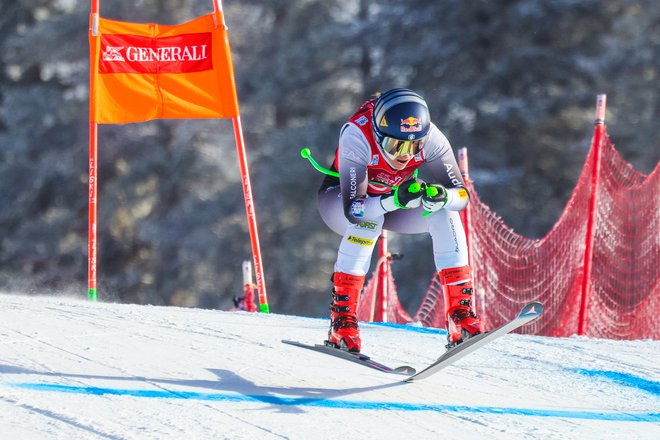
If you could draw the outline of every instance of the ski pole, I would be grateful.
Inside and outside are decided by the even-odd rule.
[[[318,171],[324,174],[328,175],[339,178],[339,173],[320,166],[312,156],[310,148],[303,148],[300,152],[301,157],[308,159],[312,166]]]
[[[310,148],[303,148],[300,152],[301,157],[307,159],[316,170],[324,174],[328,175],[339,178],[339,173],[335,171],[323,167],[312,157]],[[386,184],[382,182],[377,181],[369,180],[369,183],[375,184],[387,187],[396,190],[397,186]],[[432,187],[427,189],[433,194],[428,194],[429,191],[426,193],[431,197],[438,195],[438,189]],[[419,170],[417,168],[413,174],[413,178],[417,178]],[[425,217],[429,215],[433,212],[426,211],[421,215]]]
[[[301,157],[307,159],[316,170],[324,174],[335,177],[339,178],[339,172],[335,171],[325,168],[318,164],[316,160],[312,157],[310,148],[303,148],[300,152]],[[397,186],[390,185],[379,181],[369,180],[369,183],[387,187],[393,189]]]
[[[437,196],[439,192],[436,187],[426,187],[426,195],[431,198]],[[421,215],[424,217],[428,216],[429,215],[433,213],[430,211],[426,211]]]

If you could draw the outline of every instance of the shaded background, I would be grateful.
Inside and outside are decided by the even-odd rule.
[[[462,1],[280,0],[223,1],[231,42],[271,308],[274,312],[322,316],[327,313],[332,268],[340,238],[325,227],[316,210],[316,190],[323,178],[298,156],[301,147],[310,147],[320,163],[330,164],[341,125],[372,92],[401,86],[415,89],[428,100],[433,120],[456,147],[469,147],[471,176],[482,199],[519,233],[528,237],[543,237],[558,218],[574,186],[589,148],[597,93],[608,94],[607,128],[623,157],[642,172],[650,172],[660,158],[658,93],[660,54],[660,2],[649,0]],[[242,289],[241,262],[251,256],[231,121],[206,120],[200,121],[160,121],[99,128],[99,272],[99,295],[101,300],[228,309]],[[71,292],[86,296],[88,81],[88,0],[4,0],[0,5],[0,290],[22,289],[36,294]],[[400,298],[406,308],[415,311],[434,271],[429,237],[390,235],[390,250],[406,255],[394,267]],[[109,19],[178,24],[213,10],[211,0],[101,0],[101,14]]]

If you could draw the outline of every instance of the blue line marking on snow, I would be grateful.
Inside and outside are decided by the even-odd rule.
[[[381,322],[365,322],[364,325],[380,326],[385,327],[393,328],[419,333],[446,335],[446,331],[445,329],[426,327],[418,326],[407,324],[400,324]]]
[[[660,382],[651,381],[626,373],[611,371],[580,369],[571,369],[573,371],[586,376],[604,378],[625,386],[639,389],[656,396],[660,396]]]
[[[442,328],[424,327],[420,325],[412,324],[400,324],[384,322],[372,322],[360,321],[360,326],[379,326],[392,328],[419,333],[446,335],[446,329]],[[294,316],[297,318],[320,321],[322,321],[324,325],[328,322],[328,318],[314,318],[298,316]]]
[[[182,399],[225,402],[250,403],[260,402],[275,405],[313,407],[340,409],[394,411],[424,411],[494,415],[509,415],[564,418],[624,422],[647,422],[656,423],[660,422],[660,413],[649,413],[631,412],[627,413],[613,412],[579,411],[544,409],[495,407],[477,407],[434,404],[423,404],[376,401],[366,401],[314,398],[300,398],[280,397],[272,395],[247,395],[223,393],[206,393],[183,391],[149,390],[71,386],[55,384],[37,383],[11,383],[6,386],[36,391],[92,395],[106,395],[125,396],[141,398],[159,398]]]

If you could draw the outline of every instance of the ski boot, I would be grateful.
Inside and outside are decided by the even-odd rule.
[[[357,305],[359,296],[365,280],[365,276],[352,275],[335,271],[332,278],[334,286],[332,297],[333,300],[330,306],[331,314],[330,316],[331,322],[327,341],[325,341],[325,345],[353,352],[359,352],[361,348],[361,342],[359,332],[357,316]]]
[[[474,303],[473,286],[471,278],[471,271],[469,266],[462,267],[444,269],[439,272],[440,280],[443,287],[445,310],[445,315],[447,322],[447,333],[448,343],[446,348],[449,349],[454,347],[467,339],[483,332],[480,320],[473,311]]]

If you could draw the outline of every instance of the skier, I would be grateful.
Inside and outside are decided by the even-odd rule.
[[[342,127],[332,169],[339,172],[339,178],[327,175],[318,193],[319,212],[325,223],[342,237],[334,269],[330,324],[327,345],[358,353],[361,347],[356,308],[375,245],[383,229],[405,234],[429,233],[432,239],[434,262],[443,288],[449,347],[455,346],[470,337],[482,332],[481,322],[474,312],[474,295],[465,234],[458,212],[467,206],[469,197],[449,142],[440,130],[432,123],[426,101],[410,89],[395,88],[365,102]],[[427,183],[416,177],[416,169],[426,163],[434,182]]]

